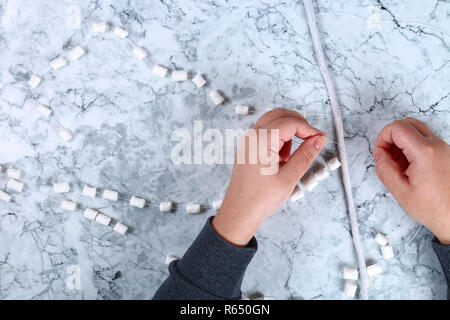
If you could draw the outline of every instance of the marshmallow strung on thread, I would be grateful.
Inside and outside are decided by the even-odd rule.
[[[60,130],[58,134],[63,141],[67,142],[73,139],[73,135],[71,131],[67,129],[64,128]]]
[[[180,70],[176,70],[172,72],[172,80],[177,82],[186,81],[188,78],[188,72],[186,71]]]
[[[148,53],[147,52],[144,48],[139,47],[135,47],[133,50],[133,54],[138,58],[141,60],[143,60],[146,56],[147,58]]]
[[[111,220],[112,219],[108,216],[104,214],[100,213],[99,212],[95,219],[95,223],[96,222],[103,225],[108,226],[110,224]]]
[[[83,188],[82,194],[87,197],[94,198],[95,198],[97,191],[98,190],[94,187],[91,187],[87,185],[86,184]]]
[[[358,286],[349,282],[347,282],[344,289],[344,294],[348,297],[355,297],[356,292],[358,287],[356,287]]]
[[[48,118],[49,118],[52,113],[52,110],[46,106],[39,104],[36,109],[43,117]]]
[[[235,114],[240,115],[248,115],[250,111],[250,107],[245,105],[237,105],[235,110]]]
[[[7,171],[7,175],[10,179],[11,178],[18,180],[21,178],[21,171],[19,169],[13,168],[8,168]]]
[[[134,196],[132,196],[129,202],[129,205],[140,209],[144,208],[146,201],[145,199]]]
[[[304,193],[303,192],[300,188],[300,187],[296,185],[293,192],[292,193],[290,197],[291,202],[295,202],[304,197]]]
[[[63,200],[61,206],[62,209],[69,211],[76,211],[77,207],[77,203],[74,202],[69,200]]]
[[[106,189],[103,193],[103,198],[112,201],[117,201],[118,199],[118,192],[116,191]]]
[[[92,27],[93,31],[97,33],[102,33],[106,32],[107,25],[106,22],[99,20],[93,22]]]
[[[178,260],[178,258],[177,257],[172,255],[168,255],[167,257],[166,255],[165,264],[168,265],[172,262]]]
[[[358,280],[359,274],[358,270],[356,268],[348,267],[344,267],[343,272],[343,278],[347,280]]]
[[[116,27],[114,28],[114,32],[119,38],[123,39],[127,37],[128,37],[128,31],[121,27]]]
[[[32,74],[28,81],[29,82],[27,82],[30,87],[35,88],[41,83],[42,79],[36,75]]]
[[[214,210],[219,210],[221,208],[223,201],[224,200],[216,200],[212,202],[212,206]]]
[[[188,214],[196,214],[201,212],[201,205],[199,204],[187,204],[186,206],[186,210]]]
[[[55,59],[51,61],[50,60],[50,65],[53,70],[57,70],[67,65],[67,62],[63,57],[59,57]]]
[[[0,200],[4,201],[5,202],[10,202],[12,200],[12,196],[6,192],[2,190],[0,190]]]
[[[375,241],[381,246],[386,246],[389,242],[386,236],[380,233],[377,233],[375,237]]]
[[[85,52],[85,51],[81,46],[77,45],[68,53],[69,57],[73,60],[77,60],[86,53]]]
[[[161,212],[171,212],[173,208],[173,203],[171,202],[161,202],[159,208]]]
[[[304,187],[309,191],[311,191],[316,187],[317,187],[319,183],[317,179],[316,179],[314,175],[311,175],[310,177],[306,179],[303,183]]]
[[[123,235],[127,232],[128,228],[129,227],[124,224],[119,222],[117,223],[116,223],[113,229],[113,231],[114,231],[122,235]]]
[[[382,246],[381,249],[382,256],[386,259],[392,259],[394,256],[394,254],[392,246],[388,245],[384,246]]]
[[[328,168],[322,167],[321,168],[317,170],[314,174],[314,175],[317,180],[317,181],[321,181],[325,179],[329,176],[329,173],[327,169]]]
[[[371,277],[378,275],[382,273],[382,268],[376,263],[367,267],[367,274],[370,278]]]
[[[86,208],[84,211],[83,216],[88,219],[94,221],[99,213],[95,210],[90,208]]]
[[[335,157],[327,161],[327,165],[330,170],[333,171],[339,168],[341,165],[340,161],[336,158],[338,157]]]
[[[15,191],[20,193],[21,192],[23,191],[24,184],[22,182],[12,178],[8,179],[7,188]]]
[[[217,107],[219,105],[223,103],[224,103],[224,99],[218,90],[214,90],[209,93],[210,100],[211,99]]]
[[[66,193],[70,191],[70,187],[69,183],[65,182],[61,182],[63,183],[54,183],[53,186],[53,191],[56,193]]]
[[[192,82],[199,88],[203,87],[206,83],[206,81],[200,73],[197,74],[193,77]]]
[[[155,65],[154,66],[152,72],[157,75],[161,77],[166,77],[166,76],[168,72],[168,68],[165,67],[158,64],[157,64]]]

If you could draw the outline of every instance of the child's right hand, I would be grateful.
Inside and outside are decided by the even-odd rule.
[[[450,244],[450,146],[444,141],[432,133],[430,129],[423,123],[415,119],[407,118],[388,125],[379,133],[374,152],[376,173],[382,182],[397,200],[402,207],[409,215],[432,231],[442,244]]]

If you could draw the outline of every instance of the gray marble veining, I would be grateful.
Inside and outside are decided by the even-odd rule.
[[[166,254],[182,255],[213,211],[189,217],[182,207],[188,200],[208,204],[223,197],[231,170],[229,165],[174,165],[170,159],[172,130],[183,127],[192,130],[193,120],[202,120],[206,128],[248,128],[269,108],[277,106],[308,111],[311,123],[335,138],[329,103],[313,50],[302,4],[298,1],[160,1],[61,1],[3,0],[0,9],[0,164],[23,169],[26,188],[22,194],[15,194],[15,203],[0,203],[0,299],[149,299],[168,274],[164,261]],[[431,248],[431,234],[406,215],[376,177],[371,153],[378,131],[388,123],[407,116],[415,117],[425,122],[446,141],[450,142],[450,60],[449,55],[450,5],[449,1],[340,1],[319,0],[317,13],[325,49],[336,81],[344,120],[350,167],[364,248],[369,261],[379,261],[385,272],[370,283],[370,299],[445,299],[445,281],[438,261]],[[250,293],[260,292],[273,299],[344,299],[341,266],[356,264],[340,177],[334,174],[302,200],[287,204],[263,225],[257,235],[259,251],[250,265],[243,284],[243,291]],[[62,198],[52,192],[50,184],[56,180],[66,180],[74,187],[68,198],[98,209],[131,226],[132,232],[124,237],[86,219],[79,213],[63,212],[58,206]],[[89,199],[81,197],[81,183],[115,189],[126,195],[139,194],[155,204],[167,200],[179,201],[181,208],[173,214],[161,214],[155,205],[142,210],[129,207],[126,200],[112,203],[99,198]],[[95,17],[122,25],[130,32],[130,39],[150,52],[149,62],[145,63],[133,56],[130,42],[119,39],[112,33],[94,34],[90,26]],[[202,72],[208,80],[208,89],[197,89],[191,82],[177,83],[151,74],[152,63],[159,63],[171,68]],[[50,72],[48,62],[77,43],[87,48],[87,55],[59,70]],[[375,230],[388,234],[396,254],[393,260],[383,260],[373,238]],[[35,111],[36,101],[47,102],[57,115],[50,122],[38,117]],[[220,88],[229,101],[224,105],[214,108],[207,95],[211,88]],[[67,144],[58,137],[55,127],[57,120],[74,132],[75,139]],[[256,113],[245,117],[233,115],[236,104],[247,104],[255,107]],[[38,88],[30,90],[26,82],[31,71],[45,78]],[[73,266],[79,269],[80,288],[68,285]],[[336,146],[330,142],[326,151],[336,155]],[[0,188],[4,188],[7,180],[2,172]],[[78,11],[81,25],[76,28]]]

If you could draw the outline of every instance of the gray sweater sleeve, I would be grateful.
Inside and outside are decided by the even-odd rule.
[[[210,217],[204,227],[191,246],[180,260],[174,261],[169,265],[169,276],[163,283],[157,291],[153,299],[157,300],[176,299],[180,300],[203,299],[207,300],[226,299],[241,299],[241,284],[246,270],[257,249],[257,243],[254,237],[246,247],[237,247],[232,245],[219,236],[214,230],[211,225],[212,217]]]
[[[442,266],[443,271],[447,281],[447,299],[450,300],[450,245],[444,245],[439,242],[435,237],[432,242],[433,248]]]

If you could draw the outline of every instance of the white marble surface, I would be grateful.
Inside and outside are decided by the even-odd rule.
[[[202,120],[207,128],[247,128],[268,108],[276,106],[308,110],[312,123],[332,136],[334,131],[326,93],[315,59],[301,1],[229,1],[224,4],[218,1],[21,1],[3,0],[0,9],[0,164],[19,168],[24,171],[25,190],[10,204],[0,203],[0,299],[149,299],[168,274],[164,261],[166,254],[182,255],[213,211],[190,217],[181,208],[173,214],[162,214],[155,206],[142,210],[129,207],[126,201],[115,203],[82,197],[79,182],[116,189],[126,195],[137,194],[155,203],[166,200],[208,203],[223,196],[232,168],[227,165],[174,165],[170,158],[172,130],[181,127],[192,128],[193,120]],[[352,179],[364,246],[368,260],[379,261],[385,272],[370,283],[370,299],[444,299],[446,287],[440,265],[431,248],[429,232],[417,224],[405,214],[376,178],[371,154],[378,131],[387,123],[406,116],[418,117],[443,138],[450,142],[450,76],[449,49],[450,3],[446,1],[320,1],[318,5],[318,17],[326,51],[334,73],[344,117]],[[251,293],[260,292],[274,299],[344,299],[340,271],[343,265],[356,265],[340,178],[335,174],[300,201],[287,204],[264,224],[258,235],[259,249],[246,274],[242,290]],[[73,191],[66,197],[99,209],[130,226],[133,232],[124,237],[114,233],[111,229],[91,222],[78,213],[63,212],[57,206],[62,197],[51,193],[51,183],[56,180],[70,181]],[[224,106],[213,108],[205,90],[195,88],[192,83],[176,83],[151,74],[152,63],[160,63],[174,69],[198,70],[207,76],[209,88],[220,88],[229,100]],[[147,65],[132,55],[130,42],[117,38],[113,33],[93,34],[89,25],[97,17],[123,26],[130,32],[130,38],[151,53]],[[46,120],[39,118],[34,109],[38,100],[48,102],[59,120],[75,134],[74,141],[64,143]],[[62,69],[51,72],[47,62],[77,44],[84,46],[88,54]],[[388,234],[397,255],[393,260],[382,260],[378,247],[373,240],[374,230]],[[245,118],[233,114],[235,104],[248,104],[256,108],[256,113]],[[72,288],[66,284],[73,265],[80,269],[80,289]],[[44,82],[31,91],[26,83],[30,72],[43,76]],[[74,6],[80,8],[81,26],[73,30],[73,16]],[[335,144],[329,143],[327,153],[336,154]],[[2,172],[0,188],[4,188],[7,180]]]

